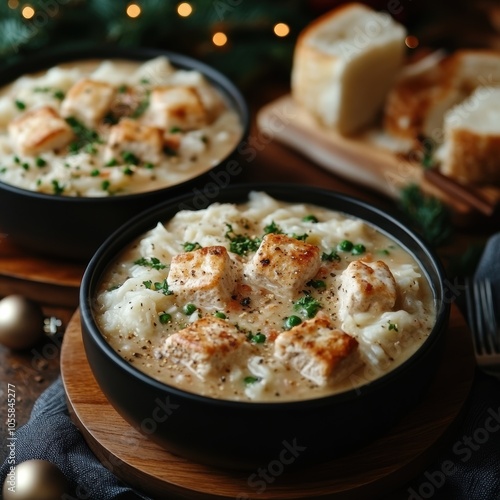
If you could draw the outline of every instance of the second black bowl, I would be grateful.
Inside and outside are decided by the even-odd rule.
[[[157,204],[196,187],[197,192],[203,192],[205,187],[210,190],[228,185],[243,170],[237,155],[238,142],[229,155],[200,176],[188,179],[184,182],[157,190],[135,194],[88,198],[55,195],[33,192],[0,181],[0,232],[7,234],[10,241],[32,252],[86,262],[108,235],[137,214]],[[165,55],[177,69],[198,70],[220,93],[230,107],[238,114],[242,126],[241,143],[247,135],[250,121],[248,108],[243,96],[237,87],[220,72],[198,60],[172,52],[150,49],[93,48],[79,51],[54,51],[24,60],[2,72],[0,86],[6,85],[24,75],[35,73],[63,63],[89,59],[105,60],[120,59],[143,61]]]

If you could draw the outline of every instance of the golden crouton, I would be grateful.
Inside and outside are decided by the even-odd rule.
[[[163,143],[161,132],[156,128],[143,125],[134,120],[127,118],[123,118],[119,123],[111,128],[108,140],[105,156],[106,160],[116,159],[119,163],[124,159],[124,155],[132,154],[139,160],[143,162],[157,163],[161,159]]]
[[[237,330],[237,328],[226,321],[213,317],[206,317],[198,320],[184,329],[168,337],[160,350],[161,354],[166,357],[169,362],[180,363],[195,373],[201,378],[218,373],[223,374],[229,373],[238,362],[238,358],[245,352],[245,335]]]
[[[304,284],[316,275],[321,265],[319,246],[311,245],[286,235],[273,233],[265,235],[259,248],[247,266],[245,271],[250,283],[277,293],[281,296],[291,296],[302,288]]]
[[[73,139],[74,135],[72,130],[69,126],[58,114],[51,106],[45,106],[31,110],[24,113],[10,123],[8,128],[10,137],[16,151],[22,155],[35,156],[43,152],[60,149],[64,147]]]
[[[167,280],[170,290],[179,297],[180,301],[188,301],[200,306],[217,309],[229,301],[236,286],[237,279],[234,265],[225,247],[219,246],[210,246],[197,250],[176,255],[172,259],[170,269]]]
[[[204,127],[207,123],[208,117],[207,112],[198,93],[195,88],[189,87],[156,87],[151,93],[149,107],[143,119],[144,123],[160,128],[167,131],[177,128],[184,130],[189,130]]]
[[[357,260],[350,263],[346,270],[342,273],[341,280],[339,314],[341,321],[345,319],[347,315],[359,312],[368,312],[379,313],[392,310],[396,302],[397,290],[396,282],[389,268],[383,261],[367,262]]]
[[[74,117],[90,128],[95,127],[106,114],[110,108],[116,92],[115,88],[110,84],[98,81],[94,81],[89,79],[84,79],[79,81],[70,88],[63,101],[61,107],[61,114],[65,117]]]
[[[319,315],[314,318],[306,321],[288,331],[280,333],[275,342],[274,355],[283,362],[299,372],[304,377],[321,386],[339,381],[346,377],[359,366],[358,341],[341,330],[335,328],[330,319],[323,315]]]

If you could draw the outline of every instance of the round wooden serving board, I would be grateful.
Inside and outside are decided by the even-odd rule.
[[[472,384],[475,366],[472,348],[466,324],[457,308],[453,305],[443,359],[435,379],[422,401],[388,433],[366,446],[339,459],[287,473],[286,467],[282,474],[274,476],[267,474],[268,481],[258,476],[258,471],[240,472],[226,471],[190,462],[167,452],[138,433],[115,412],[99,388],[92,374],[85,355],[81,334],[79,312],[74,313],[66,331],[61,354],[61,370],[71,414],[90,447],[103,464],[125,482],[157,499],[162,498],[218,499],[223,498],[242,499],[331,499],[374,498],[401,488],[430,464],[443,444],[447,443],[458,422]]]
[[[78,292],[85,265],[80,263],[31,254],[27,250],[18,248],[11,243],[8,236],[0,233],[0,296],[19,294],[24,296],[41,304],[75,308],[78,306]]]

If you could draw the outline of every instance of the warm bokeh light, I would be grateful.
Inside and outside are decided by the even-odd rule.
[[[177,11],[178,15],[179,15],[183,17],[187,17],[193,12],[193,8],[192,7],[189,3],[185,2],[178,4]]]
[[[21,12],[23,17],[26,19],[30,19],[35,15],[35,11],[34,8],[28,5],[27,5],[23,7],[22,12]]]
[[[409,48],[413,49],[419,46],[419,41],[417,37],[412,35],[408,35],[405,40],[405,43]]]
[[[17,0],[8,0],[8,6],[10,9],[14,9],[18,8],[19,4],[19,1]]]
[[[225,45],[226,44],[228,40],[226,35],[225,34],[221,32],[218,32],[213,35],[212,40],[214,44],[215,45],[220,47]]]
[[[277,23],[274,27],[274,32],[277,36],[281,37],[285,37],[286,36],[290,33],[290,29],[288,25],[284,23]]]
[[[136,18],[140,16],[141,12],[141,10],[140,6],[134,3],[130,4],[129,4],[126,11],[127,15],[132,18]]]

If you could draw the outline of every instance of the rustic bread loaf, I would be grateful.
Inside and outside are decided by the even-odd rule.
[[[342,134],[354,133],[374,123],[379,116],[387,94],[404,62],[406,32],[404,27],[395,21],[387,14],[379,13],[362,4],[351,3],[324,14],[304,29],[298,38],[295,50],[291,79],[292,95],[295,100],[326,126],[337,129]]]
[[[384,109],[383,127],[387,132],[396,137],[408,139],[414,139],[420,136],[428,137],[435,143],[442,143],[444,136],[443,118],[446,112],[462,101],[479,86],[493,86],[500,85],[500,52],[491,50],[472,50],[464,49],[447,56],[435,53],[416,63],[409,65],[402,70],[394,85],[388,94]]]
[[[467,99],[447,112],[444,119],[445,141],[439,155],[441,160],[439,168],[442,173],[463,183],[486,184],[500,184],[500,87],[478,87]]]

